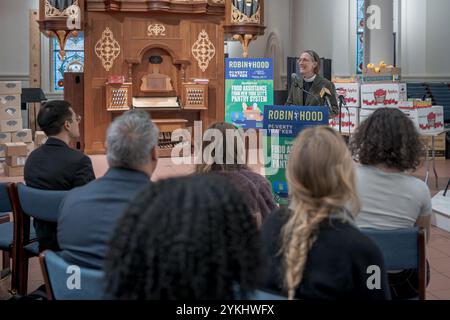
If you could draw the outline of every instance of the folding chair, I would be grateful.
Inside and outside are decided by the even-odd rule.
[[[421,300],[425,300],[426,296],[426,247],[425,230],[416,228],[403,228],[405,229],[387,230],[363,229],[360,230],[375,242],[378,246],[383,254],[386,267],[388,271],[407,269],[418,269],[419,296],[417,297]]]
[[[48,300],[100,300],[105,298],[104,292],[104,272],[100,270],[90,269],[72,265],[66,261],[56,253],[50,250],[46,250],[40,254],[39,259],[45,282]]]
[[[5,271],[10,268],[10,259],[12,251],[13,237],[13,222],[10,221],[9,212],[12,212],[10,200],[7,191],[7,183],[0,183],[0,251],[2,251],[2,271]]]
[[[28,271],[28,262],[29,258],[39,255],[38,242],[30,237],[30,223],[31,217],[44,221],[52,222],[56,222],[58,217],[60,203],[68,191],[64,191],[42,190],[29,187],[22,183],[13,183],[8,186],[8,191],[12,205],[14,220],[14,239],[13,254],[15,257],[15,264],[12,268],[17,271],[13,273],[12,283],[18,294],[27,295]]]

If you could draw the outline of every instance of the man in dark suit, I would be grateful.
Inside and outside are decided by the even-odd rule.
[[[70,141],[79,138],[79,123],[81,119],[75,113],[67,101],[54,100],[47,103],[43,106],[39,112],[37,120],[39,125],[48,137],[46,143],[32,152],[25,163],[24,174],[24,179],[26,184],[31,187],[40,189],[57,190],[69,190],[75,187],[81,186],[95,179],[95,176],[90,158],[81,152],[69,147]],[[59,249],[56,237],[56,224],[35,219],[34,223],[39,243],[39,251],[49,249],[56,251]]]
[[[106,138],[107,154],[107,160],[110,168],[104,176],[82,187],[76,188],[69,192],[61,204],[58,222],[58,241],[61,248],[61,256],[69,262],[82,267],[101,269],[107,252],[109,240],[113,233],[117,222],[137,195],[142,187],[150,185],[150,178],[157,165],[157,147],[159,132],[146,111],[130,110],[114,120],[108,129]]]

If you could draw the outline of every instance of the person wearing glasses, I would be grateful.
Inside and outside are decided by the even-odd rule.
[[[315,51],[307,50],[302,52],[298,61],[301,76],[299,77],[295,74],[292,75],[292,82],[286,105],[309,106],[322,106],[330,104],[330,115],[338,115],[338,103],[336,97],[336,92],[334,84],[319,74],[320,70],[320,57]]]
[[[41,108],[38,114],[37,120],[40,127],[48,137],[47,142],[32,152],[26,161],[24,169],[24,178],[26,185],[38,189],[55,190],[69,190],[86,184],[95,179],[92,163],[90,158],[83,153],[69,147],[70,142],[78,139],[80,135],[79,126],[81,117],[74,112],[69,102],[61,100],[55,100],[47,103]],[[56,236],[56,223],[40,221],[35,219],[34,224],[39,244],[39,250],[42,251],[47,249],[58,251],[59,249]]]

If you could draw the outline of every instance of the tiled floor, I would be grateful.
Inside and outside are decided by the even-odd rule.
[[[431,269],[431,279],[427,289],[427,299],[432,300],[450,300],[450,233],[433,226],[430,240],[427,247],[427,254]],[[157,169],[152,179],[153,180],[189,174],[194,170],[194,165],[175,165],[168,159],[160,159]],[[430,169],[430,179],[429,184],[432,195],[444,187],[450,177],[450,160],[445,161],[437,161],[436,165],[439,176],[439,185],[437,189],[435,186],[435,181]],[[34,290],[44,283],[37,258],[30,259],[29,272],[29,282],[28,287],[30,292]],[[91,156],[95,172],[97,177],[103,176],[107,169],[105,156]],[[13,182],[22,181],[22,178],[6,178],[0,172],[0,181],[11,181]],[[413,174],[422,179],[425,175],[425,169],[422,167]]]

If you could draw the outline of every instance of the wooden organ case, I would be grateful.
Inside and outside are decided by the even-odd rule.
[[[177,128],[192,128],[195,121],[202,121],[203,129],[213,122],[224,120],[224,33],[223,28],[225,7],[223,0],[85,0],[84,22],[85,42],[84,111],[84,128],[85,152],[91,154],[100,154],[105,152],[105,136],[107,127],[115,117],[132,108],[140,108],[149,112],[162,133],[160,137],[160,150],[167,150],[162,155],[170,155],[170,133]]]

